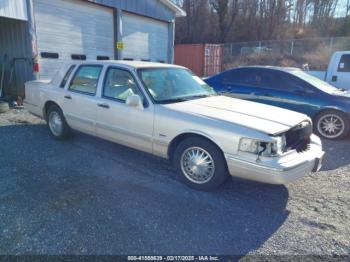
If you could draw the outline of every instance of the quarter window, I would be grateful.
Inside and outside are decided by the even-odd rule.
[[[338,66],[338,72],[350,72],[350,55],[342,55],[342,58],[341,56],[340,62]]]
[[[133,77],[128,71],[120,69],[114,68],[110,68],[107,72],[103,90],[103,97],[117,100],[125,102],[128,96],[135,94],[139,95],[142,97]]]
[[[92,95],[95,95],[96,93],[98,81],[102,68],[102,66],[92,65],[88,65],[84,66],[80,66],[77,71],[73,79],[70,84],[69,89],[69,90],[77,92],[84,93]]]
[[[72,72],[75,67],[75,65],[72,65],[68,70],[65,75],[60,85],[60,88],[64,88]]]

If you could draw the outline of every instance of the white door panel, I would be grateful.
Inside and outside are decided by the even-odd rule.
[[[60,67],[60,63],[64,61],[71,61],[71,54],[86,55],[86,59],[91,59],[95,60],[97,56],[107,56],[112,59],[114,58],[114,38],[113,11],[112,9],[89,3],[85,1],[57,0],[34,0],[34,12],[36,27],[37,45],[40,61],[40,78],[51,78]],[[40,52],[59,53],[59,59],[55,59],[41,58]]]
[[[104,104],[109,106],[109,108],[98,107],[97,112],[96,132],[98,136],[120,144],[141,150],[147,152],[152,153],[153,116],[153,109],[149,108],[139,109],[129,106],[124,103],[101,98],[103,99],[99,99],[99,103]]]
[[[128,70],[116,67],[110,67],[104,71],[105,77],[101,86],[100,90],[101,95],[98,99],[98,105],[96,123],[96,133],[101,137],[124,145],[142,150],[151,153],[152,149],[153,121],[153,108],[150,104],[148,107],[141,109],[127,105],[125,102],[130,95],[138,95],[143,98],[143,94],[139,87],[134,75]]]
[[[335,84],[337,87],[345,89],[350,90],[350,53],[346,54],[342,54],[339,60],[339,63],[338,63],[336,76],[337,78],[335,82]]]
[[[73,75],[66,85],[63,96],[61,99],[62,103],[61,104],[63,111],[69,125],[74,129],[90,134],[95,135],[96,133],[96,121],[98,102],[96,97],[98,90],[98,88],[101,84],[102,79],[101,74],[103,70],[103,66],[99,65],[81,65],[72,72]]]
[[[167,62],[168,50],[168,40],[169,36],[168,31],[168,23],[145,17],[125,12],[123,12],[122,20],[123,28],[123,36],[124,48],[122,53],[124,59],[145,60]]]
[[[96,135],[95,125],[95,121],[97,112],[97,102],[96,97],[91,96],[83,94],[75,93],[74,92],[66,91],[63,97],[61,106],[69,126],[72,128],[80,131],[86,133],[93,135]]]
[[[336,52],[332,57],[332,58],[328,67],[327,76],[326,81],[331,84],[339,88],[350,90],[350,52]]]

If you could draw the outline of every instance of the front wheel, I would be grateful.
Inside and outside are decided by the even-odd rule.
[[[335,110],[328,110],[321,113],[316,117],[315,122],[315,130],[317,134],[324,138],[333,140],[337,139],[341,139],[345,138],[348,134],[350,129],[350,125],[348,117],[343,113]]]
[[[181,179],[186,185],[197,190],[206,191],[212,191],[218,188],[228,177],[227,165],[223,155],[219,148],[211,142],[203,138],[197,137],[192,137],[184,140],[178,145],[175,151],[173,160],[175,168]]]

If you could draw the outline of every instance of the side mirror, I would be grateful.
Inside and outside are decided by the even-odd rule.
[[[126,105],[140,109],[144,109],[143,102],[140,96],[138,95],[134,94],[129,96],[128,96],[126,100]]]

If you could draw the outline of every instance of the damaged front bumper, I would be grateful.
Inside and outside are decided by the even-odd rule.
[[[311,135],[311,142],[307,151],[299,153],[295,150],[288,152],[282,156],[269,159],[265,158],[258,161],[253,161],[250,159],[246,159],[240,156],[225,154],[229,172],[232,176],[272,184],[286,184],[304,176],[310,172],[316,172],[320,170],[322,166],[322,161],[324,156],[324,152],[322,149],[322,144],[320,139],[316,135]]]

